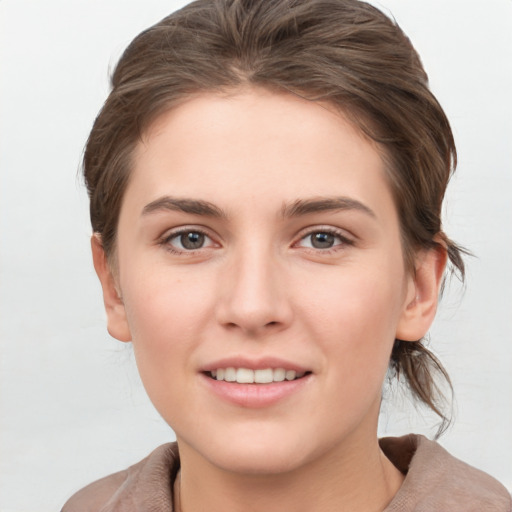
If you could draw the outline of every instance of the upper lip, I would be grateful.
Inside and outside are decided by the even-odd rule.
[[[281,368],[285,370],[295,370],[297,373],[311,371],[308,368],[296,363],[277,357],[248,358],[241,356],[235,356],[219,359],[207,364],[202,367],[200,371],[207,372],[216,370],[220,368],[227,368],[231,367],[236,368],[245,368],[254,370],[272,368],[272,369]]]

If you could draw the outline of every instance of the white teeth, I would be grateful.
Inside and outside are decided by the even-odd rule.
[[[236,371],[236,382],[241,383],[253,383],[254,381],[254,371],[249,369],[242,368],[238,368]]]
[[[282,368],[278,368],[273,370],[273,381],[277,382],[281,382],[285,380],[286,371]]]
[[[229,367],[225,369],[224,380],[228,382],[232,382],[236,381],[236,369],[232,367]]]
[[[259,383],[268,383],[273,382],[273,370],[269,368],[270,369],[263,369],[255,370],[254,373],[254,382]]]
[[[296,377],[296,371],[292,370],[287,370],[285,376],[286,380],[290,381],[295,379]]]
[[[306,372],[297,372],[294,370],[286,370],[282,368],[278,368],[274,369],[270,368],[254,370],[246,368],[239,368],[229,367],[227,368],[219,368],[210,372],[211,377],[219,381],[234,382],[245,384],[250,383],[265,384],[274,382],[291,381],[304,376]]]

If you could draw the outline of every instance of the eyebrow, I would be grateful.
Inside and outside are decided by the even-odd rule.
[[[142,215],[146,215],[158,211],[166,210],[175,211],[179,211],[190,214],[202,216],[206,216],[216,218],[226,218],[227,216],[223,210],[208,201],[184,198],[177,198],[169,196],[164,196],[149,203],[143,208]]]
[[[284,204],[281,211],[282,218],[292,218],[319,212],[330,211],[356,210],[364,213],[376,219],[375,213],[369,207],[357,200],[347,197],[321,197],[323,198],[300,199],[288,204]],[[226,219],[228,216],[223,210],[212,203],[202,200],[186,198],[179,198],[168,196],[164,196],[149,203],[143,208],[142,215],[147,215],[151,213],[164,210],[175,211],[201,216]]]
[[[322,198],[302,199],[297,200],[290,204],[282,206],[282,217],[285,218],[295,217],[320,212],[331,211],[355,210],[366,214],[373,218],[377,218],[375,214],[368,206],[357,200],[347,197],[320,197]]]

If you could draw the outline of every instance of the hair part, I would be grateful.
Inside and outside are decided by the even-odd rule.
[[[138,35],[124,52],[112,76],[112,90],[94,124],[85,149],[83,167],[90,200],[90,213],[93,230],[100,234],[105,252],[111,263],[114,259],[118,219],[124,194],[130,178],[134,150],[155,118],[197,93],[233,91],[248,86],[296,94],[304,98],[333,105],[379,147],[386,166],[386,176],[398,211],[405,262],[410,271],[414,271],[414,259],[419,250],[442,246],[447,252],[451,269],[464,279],[463,250],[443,233],[441,222],[441,207],[448,182],[456,166],[457,158],[453,135],[445,113],[429,89],[427,76],[413,46],[397,24],[371,5],[355,0],[197,0]],[[448,375],[441,364],[422,342],[404,342],[397,340],[390,356],[390,367],[406,380],[414,396],[440,416],[444,425],[449,421],[440,404],[442,398],[434,377],[437,373],[451,386]]]

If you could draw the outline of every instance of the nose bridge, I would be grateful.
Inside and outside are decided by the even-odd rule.
[[[229,265],[222,277],[223,285],[223,295],[219,305],[220,320],[224,325],[237,326],[243,330],[254,332],[271,327],[284,326],[290,321],[291,309],[287,299],[281,262],[269,244],[261,241],[251,240],[232,250],[229,260]]]

